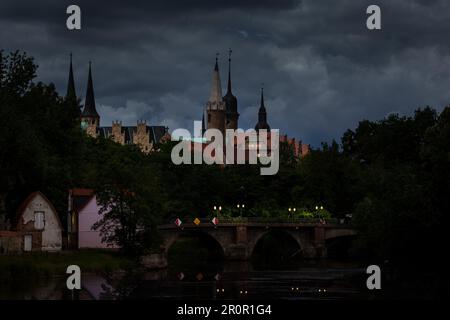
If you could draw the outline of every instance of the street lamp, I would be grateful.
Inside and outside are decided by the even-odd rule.
[[[220,214],[220,210],[221,212],[222,208],[221,206],[213,206],[213,209],[215,213],[219,216]]]
[[[291,217],[293,217],[292,214],[296,212],[296,208],[294,206],[293,208],[291,207],[288,208],[289,213],[289,217],[293,218]]]
[[[237,207],[239,209],[240,217],[242,217],[242,211],[245,207],[245,204],[237,204],[236,208]]]

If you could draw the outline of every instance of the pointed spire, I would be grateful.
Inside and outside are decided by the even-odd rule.
[[[74,79],[72,63],[72,53],[70,53],[70,62],[69,75],[67,89],[66,95],[66,99],[72,101],[76,101],[76,95]]]
[[[84,110],[83,111],[82,116],[89,117],[94,117],[99,118],[99,115],[96,110],[95,102],[93,85],[91,67],[91,61],[89,61],[89,67],[88,82],[86,94]]]
[[[239,115],[237,111],[237,98],[232,94],[231,75],[231,57],[232,51],[230,47],[228,54],[229,52],[228,61],[229,62],[228,69],[228,81],[227,92],[223,99],[226,105],[227,121],[227,128],[233,129],[237,129],[238,123],[238,119]]]
[[[258,122],[255,127],[255,130],[265,129],[270,130],[270,127],[268,123],[267,122],[267,114],[264,101],[264,84],[262,84],[261,91],[261,96],[260,107],[258,113]]]
[[[214,70],[217,71],[218,71],[218,59],[219,53],[216,53],[215,63],[215,67]]]
[[[209,101],[212,104],[217,106],[216,108],[222,107],[220,106],[224,103],[222,103],[222,93],[220,77],[218,65],[218,56],[219,54],[217,52],[216,57],[215,65],[212,78],[212,83],[210,96]]]
[[[261,87],[261,96],[260,107],[259,112],[264,111],[262,112],[266,112],[265,108],[264,99],[264,82]]]
[[[232,51],[230,47],[229,52],[229,56],[228,60],[229,64],[228,73],[228,79],[227,94],[231,94],[231,63],[231,55]]]

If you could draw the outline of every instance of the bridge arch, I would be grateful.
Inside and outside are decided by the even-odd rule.
[[[356,236],[357,234],[356,230],[348,228],[337,228],[335,229],[327,229],[325,235],[325,240],[327,240],[340,237],[352,236]]]
[[[327,251],[327,256],[333,258],[347,258],[351,255],[350,252],[354,245],[354,240],[356,239],[357,235],[356,231],[351,229],[333,229],[327,231],[325,235],[325,244]]]
[[[165,240],[163,244],[164,251],[167,257],[169,257],[169,254],[174,245],[179,241],[185,239],[192,239],[199,240],[198,244],[202,245],[200,247],[206,248],[214,250],[223,258],[225,257],[225,248],[221,241],[212,233],[205,230],[175,230],[164,235]],[[200,248],[197,245],[196,248]]]
[[[273,235],[278,238],[276,241],[288,240],[292,244],[296,246],[298,253],[301,253],[302,249],[304,249],[304,245],[298,234],[290,230],[276,229],[270,229],[262,231],[255,235],[251,241],[249,241],[248,248],[248,254],[249,258],[254,257],[255,251],[262,242],[267,236]]]

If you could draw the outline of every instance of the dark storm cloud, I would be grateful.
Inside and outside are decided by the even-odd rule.
[[[138,119],[148,119],[151,124],[163,123],[172,128],[181,126],[191,128],[193,120],[200,119],[203,106],[208,97],[211,74],[215,53],[219,50],[222,75],[222,87],[226,87],[227,49],[233,47],[233,92],[238,97],[241,128],[251,127],[255,124],[261,82],[265,83],[266,101],[270,126],[315,146],[322,140],[338,139],[346,128],[354,128],[362,118],[379,119],[392,112],[410,115],[415,108],[431,105],[440,109],[450,101],[450,18],[450,2],[445,0],[426,1],[418,0],[365,1],[345,0],[336,1],[290,0],[213,1],[209,0],[179,1],[45,1],[1,1],[0,6],[0,46],[8,50],[21,49],[36,57],[39,66],[39,80],[55,83],[60,92],[64,94],[67,77],[68,53],[73,52],[78,94],[84,96],[88,60],[92,60],[96,97],[104,125],[113,120],[122,119],[125,124],[132,124]],[[77,3],[82,9],[82,30],[73,32],[65,28],[66,6]],[[376,3],[382,8],[382,31],[370,32],[365,27],[367,6]]]

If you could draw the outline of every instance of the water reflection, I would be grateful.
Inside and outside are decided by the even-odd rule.
[[[126,273],[121,277],[109,278],[110,288],[116,288],[108,295],[117,299],[140,299],[144,298],[175,299],[185,298],[192,299],[332,299],[347,299],[364,298],[365,270],[353,263],[341,263],[328,261],[302,263],[284,270],[262,270],[262,266],[255,266],[248,262],[226,263],[219,265],[193,269],[185,267],[182,271],[175,267],[160,271]]]
[[[142,299],[241,299],[331,300],[362,299],[435,299],[440,297],[441,282],[438,275],[420,270],[413,274],[407,273],[408,269],[400,268],[391,268],[386,265],[382,266],[383,274],[383,290],[369,291],[365,285],[367,277],[365,270],[368,262],[326,260],[304,260],[277,266],[260,265],[254,262],[234,262],[197,264],[193,266],[188,264],[170,264],[169,269],[150,271],[136,268],[119,272],[100,274],[82,274],[82,290],[70,291],[66,289],[66,277],[34,279],[11,279],[6,282],[0,282],[0,300],[24,299],[53,300],[97,300]]]

